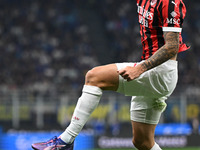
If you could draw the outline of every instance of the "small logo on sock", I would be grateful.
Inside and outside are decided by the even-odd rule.
[[[73,118],[76,120],[80,120],[78,117],[74,116]]]

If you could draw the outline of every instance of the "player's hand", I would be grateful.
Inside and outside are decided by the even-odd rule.
[[[118,71],[119,75],[120,75],[125,79],[128,81],[131,81],[139,77],[144,71],[141,67],[142,66],[138,65],[134,67],[128,66],[123,69],[119,70]]]

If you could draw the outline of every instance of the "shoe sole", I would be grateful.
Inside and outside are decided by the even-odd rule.
[[[32,146],[31,146],[34,150],[39,150],[37,149]]]

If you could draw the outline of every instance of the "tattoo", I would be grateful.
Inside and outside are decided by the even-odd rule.
[[[164,32],[165,45],[160,48],[157,52],[143,63],[141,64],[144,70],[148,70],[161,64],[168,60],[177,54],[179,49],[179,33],[173,32]]]

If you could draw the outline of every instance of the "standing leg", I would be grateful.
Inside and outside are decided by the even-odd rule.
[[[139,150],[161,150],[161,149],[155,142],[154,138],[154,134],[156,126],[157,125],[143,123],[132,121],[132,127],[133,137],[132,141],[135,147]]]

